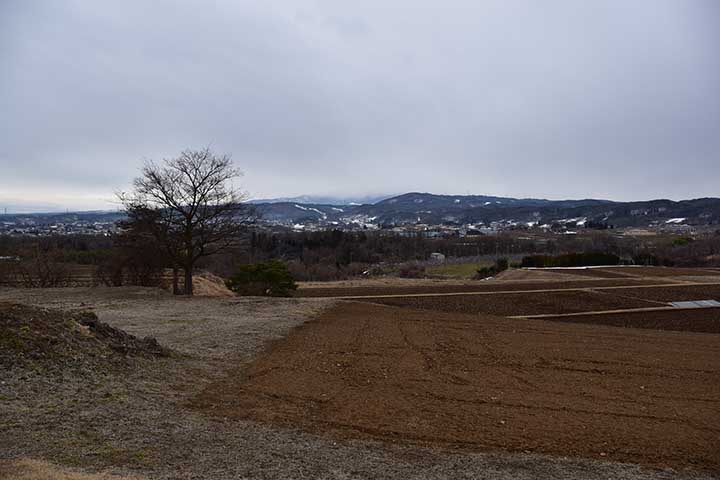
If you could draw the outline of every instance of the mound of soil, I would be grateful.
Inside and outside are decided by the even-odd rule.
[[[67,368],[106,365],[121,362],[132,356],[166,356],[170,353],[153,338],[148,337],[141,339],[99,321],[93,312],[65,312],[60,310],[39,308],[13,303],[0,303],[0,368],[27,367],[55,370],[62,370]]]
[[[232,297],[236,295],[233,292],[227,288],[224,279],[220,277],[207,272],[206,272],[194,277],[193,282],[194,294],[200,296],[223,297]]]
[[[202,272],[196,275],[193,275],[193,292],[195,296],[212,297],[232,297],[236,295],[232,291],[228,289],[223,278],[208,272]],[[172,284],[171,280],[167,280],[164,284],[162,288],[168,292],[172,292]],[[182,288],[182,279],[179,286]]]

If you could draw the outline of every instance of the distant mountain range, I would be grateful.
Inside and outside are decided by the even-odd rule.
[[[631,202],[620,202],[592,199],[570,200],[523,199],[477,195],[440,195],[414,192],[387,198],[379,197],[364,197],[365,203],[331,197],[298,197],[283,199],[255,200],[251,202],[264,223],[276,225],[350,228],[359,226],[374,227],[414,224],[443,225],[490,225],[494,223],[504,225],[524,224],[529,225],[550,225],[554,223],[570,223],[580,226],[593,222],[622,227],[638,227],[663,224],[720,225],[720,198],[704,198],[684,201],[658,200]],[[122,212],[83,212],[5,215],[0,210],[0,222],[23,219],[39,224],[79,221],[110,221],[122,218]]]
[[[720,198],[706,198],[680,201],[656,200],[633,202],[620,202],[592,199],[570,200],[522,199],[504,197],[473,195],[440,195],[414,192],[384,199],[372,204],[354,205],[290,202],[262,203],[256,204],[257,210],[267,222],[282,224],[326,224],[350,225],[354,224],[393,225],[420,223],[432,225],[447,224],[490,224],[494,222],[539,225],[573,221],[581,225],[588,222],[607,223],[618,227],[644,226],[666,222],[703,225],[720,223]]]

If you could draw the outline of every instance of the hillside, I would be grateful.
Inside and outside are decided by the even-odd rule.
[[[637,227],[665,223],[683,223],[691,225],[710,225],[720,223],[720,199],[714,198],[674,201],[665,199],[634,202],[619,202],[591,199],[569,200],[521,199],[503,197],[468,195],[438,195],[414,192],[386,199],[374,204],[350,205],[307,204],[288,202],[255,205],[264,222],[289,224],[370,225],[378,226],[414,223],[437,224],[489,224],[493,222],[545,224],[575,222],[580,225],[590,222],[598,222],[621,227]]]
[[[555,200],[474,195],[438,195],[427,193],[412,192],[371,203],[359,204],[307,203],[296,201],[285,201],[281,199],[250,204],[258,215],[261,225],[308,226],[331,228],[374,228],[407,224],[454,225],[489,225],[493,223],[509,226],[517,224],[534,225],[550,225],[557,223],[582,226],[592,222],[621,227],[643,227],[651,225],[720,225],[720,198],[705,198],[677,201],[664,199],[630,202],[591,199],[569,200]],[[24,214],[0,215],[0,232],[52,233],[53,229],[63,233],[100,233],[112,230],[115,222],[123,218],[122,212],[70,212],[66,213]]]

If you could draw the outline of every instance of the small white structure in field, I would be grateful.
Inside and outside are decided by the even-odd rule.
[[[673,307],[680,308],[701,308],[720,307],[720,302],[711,298],[710,300],[688,301],[683,301],[669,302]]]
[[[430,260],[434,262],[440,263],[444,263],[445,259],[446,258],[444,254],[437,252],[435,252],[430,254]]]

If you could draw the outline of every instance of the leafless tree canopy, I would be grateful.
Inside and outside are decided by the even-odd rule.
[[[140,225],[160,243],[173,263],[174,268],[181,267],[185,273],[185,293],[192,295],[192,273],[195,262],[202,257],[214,254],[235,245],[243,231],[253,218],[252,210],[243,203],[247,196],[232,183],[242,175],[228,155],[217,156],[207,148],[202,150],[185,150],[179,157],[165,160],[160,164],[150,161],[145,164],[139,177],[134,180],[134,192],[130,195],[121,195],[121,199],[129,215],[131,224]]]

